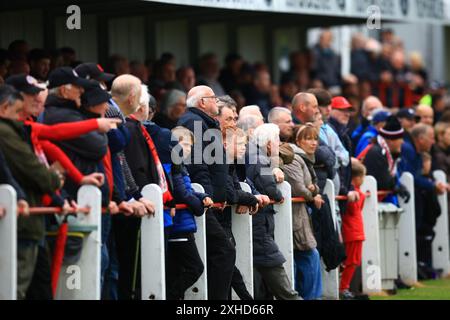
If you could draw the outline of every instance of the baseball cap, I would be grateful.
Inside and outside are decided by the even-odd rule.
[[[410,120],[414,120],[416,115],[414,109],[410,108],[402,108],[397,112],[396,117],[400,119],[405,118]]]
[[[43,89],[43,88],[38,85],[38,81],[33,77],[29,75],[23,74],[17,74],[19,75],[14,75],[7,78],[5,82],[10,85],[20,92],[22,92],[26,94],[33,94],[31,95],[37,94],[45,89]]]
[[[333,97],[331,101],[331,105],[332,109],[353,109],[352,105],[351,105],[345,97],[341,96],[335,96],[337,97]]]
[[[49,75],[49,83],[48,88],[50,89],[64,85],[71,84],[79,86],[83,88],[89,86],[89,81],[85,79],[80,77],[76,71],[69,67],[60,67],[53,70]]]
[[[82,106],[86,108],[92,107],[98,105],[102,103],[107,102],[111,99],[111,95],[105,90],[103,89],[98,81],[93,80],[89,80],[89,85],[85,87],[85,90],[81,97]]]
[[[101,66],[101,65],[94,63],[83,63],[79,65],[75,68],[75,70],[79,76],[86,79],[95,79],[93,80],[108,82],[112,80],[115,76],[114,74],[104,72],[104,70]]]
[[[374,123],[385,122],[387,119],[391,114],[390,112],[383,110],[376,110],[371,117],[371,121]]]

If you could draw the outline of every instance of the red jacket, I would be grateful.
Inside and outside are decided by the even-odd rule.
[[[43,157],[42,153],[51,163],[58,161],[66,171],[69,178],[70,178],[79,185],[83,176],[68,157],[60,148],[49,141],[58,141],[72,139],[89,132],[98,129],[98,123],[96,119],[92,119],[84,121],[68,123],[64,123],[53,125],[47,125],[35,122],[32,120],[25,120],[24,124],[31,127],[31,140],[35,152],[38,157]]]
[[[357,241],[361,241],[365,240],[364,228],[363,219],[363,209],[365,198],[364,194],[359,188],[355,187],[355,191],[359,193],[360,200],[355,202],[347,202],[347,206],[346,211],[342,216],[342,235],[345,242]]]

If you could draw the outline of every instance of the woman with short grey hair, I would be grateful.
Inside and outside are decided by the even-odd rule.
[[[177,126],[178,120],[185,111],[186,109],[186,94],[182,91],[175,89],[167,91],[163,97],[159,107],[159,110],[154,117],[153,121],[158,125],[165,128],[172,129]]]

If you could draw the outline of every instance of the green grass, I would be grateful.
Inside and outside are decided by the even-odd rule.
[[[374,300],[450,300],[450,279],[441,279],[439,280],[431,280],[420,282],[425,287],[420,287],[418,288],[414,287],[410,289],[402,289],[398,290],[396,295],[388,296],[374,296],[369,299]]]

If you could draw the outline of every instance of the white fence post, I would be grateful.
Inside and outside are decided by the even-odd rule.
[[[253,248],[252,216],[249,214],[236,214],[235,212],[236,206],[233,206],[231,215],[232,217],[232,232],[236,242],[236,266],[240,271],[247,289],[252,296],[254,295],[253,276]],[[239,182],[243,191],[251,193],[250,187],[245,182]],[[234,301],[239,299],[233,289],[232,297]]]
[[[326,272],[325,267],[323,261],[321,262],[322,278],[323,296],[328,299],[332,299],[339,300],[339,267],[330,271],[331,272]],[[324,189],[324,193],[328,196],[330,203],[331,212],[335,228],[339,233],[336,214],[336,208],[334,184],[332,180],[327,179],[326,184]]]
[[[443,277],[447,276],[450,272],[449,234],[448,215],[448,204],[447,191],[443,194],[438,196],[439,203],[441,208],[441,214],[438,218],[434,229],[435,231],[435,237],[432,244],[432,262],[434,269],[443,269]],[[441,170],[436,170],[433,174],[437,182],[447,183],[447,178],[445,173]]]
[[[198,251],[203,263],[204,267],[204,272],[193,286],[186,290],[185,297],[186,300],[208,300],[207,283],[207,262],[206,239],[206,229],[205,214],[199,217],[195,217],[197,226],[197,231],[195,234],[195,240]],[[197,192],[204,192],[204,188],[200,184],[196,183],[192,183],[192,188]]]
[[[404,172],[399,180],[407,189],[411,195],[407,204],[400,196],[399,199],[400,207],[404,209],[404,213],[400,215],[398,226],[399,232],[399,274],[401,279],[408,284],[413,284],[417,282],[417,265],[416,242],[415,213],[414,179],[412,174],[408,172]]]
[[[17,210],[17,197],[16,192],[12,186],[8,185],[0,185],[0,206],[6,210],[6,215],[2,218],[0,218],[0,300],[17,300],[17,218],[16,214]]]
[[[164,211],[162,197],[163,195],[160,187],[155,184],[149,184],[144,187],[142,191],[143,197],[153,202],[155,206],[155,217],[142,217],[141,226],[141,298],[144,300],[166,300],[165,267],[165,254],[164,231]]]
[[[73,223],[69,219],[69,226],[75,226],[81,228],[93,228],[84,236],[81,254],[80,258],[76,265],[68,265],[64,264],[61,269],[56,294],[56,299],[61,300],[100,300],[101,296],[101,217],[102,213],[101,192],[97,187],[87,185],[82,187],[78,190],[77,197],[77,202],[80,207],[89,207],[91,211],[87,214],[83,213],[78,213],[76,219],[73,219]]]
[[[366,196],[363,209],[363,216],[365,239],[363,243],[362,258],[362,264],[361,268],[362,272],[362,291],[365,293],[376,293],[381,292],[382,288],[381,273],[381,262],[380,243],[379,226],[378,207],[377,182],[375,178],[371,176],[366,176],[360,190],[364,193],[369,193],[370,195]]]
[[[283,183],[276,185],[281,192],[284,198],[284,203],[273,205],[276,212],[274,217],[275,225],[275,241],[286,260],[284,267],[293,289],[295,289],[295,281],[294,283],[295,276],[294,267],[293,244],[292,217],[291,185],[285,181]]]

